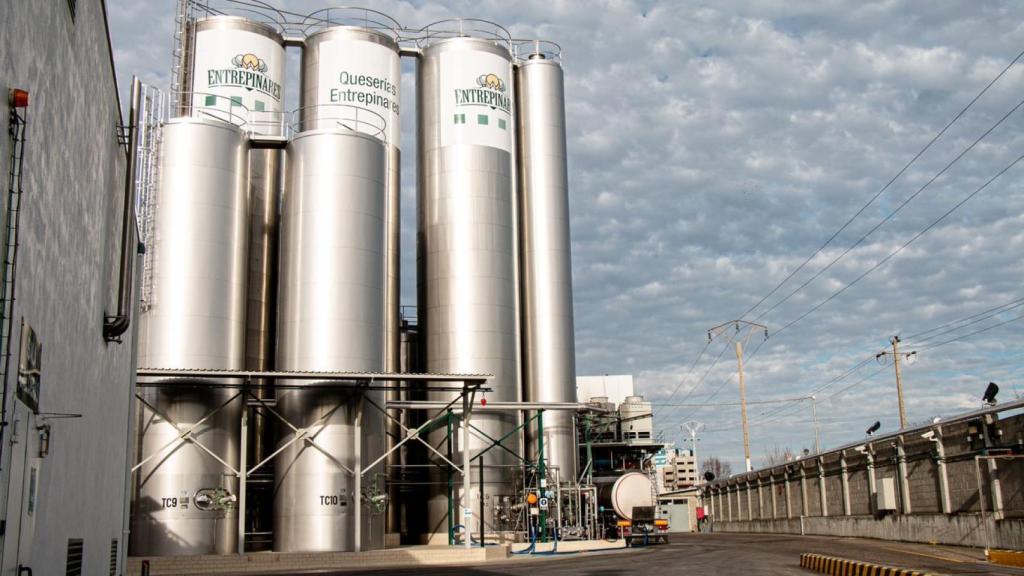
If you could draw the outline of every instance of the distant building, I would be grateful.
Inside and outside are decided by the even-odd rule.
[[[670,444],[661,452],[655,456],[655,462],[659,488],[659,492],[670,492],[685,489],[696,485],[698,480],[696,464],[691,450],[679,449]]]
[[[576,378],[577,390],[577,397],[580,402],[587,402],[593,398],[606,397],[607,401],[616,405],[622,404],[627,397],[634,396],[634,379],[632,375],[605,375],[601,376],[580,376]]]

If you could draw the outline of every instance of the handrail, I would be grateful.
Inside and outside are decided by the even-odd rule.
[[[560,63],[562,59],[562,49],[560,45],[552,41],[540,39],[512,39],[512,50],[514,58],[518,62],[526,61],[538,58],[548,60],[552,60]]]
[[[382,140],[387,141],[387,121],[382,115],[367,108],[351,104],[335,103],[304,106],[298,108],[291,112],[291,121],[288,125],[291,134],[297,134],[313,129],[329,129],[333,128],[366,134]]]
[[[478,38],[491,41],[503,46],[512,52],[512,37],[509,31],[499,24],[488,20],[473,18],[452,18],[434,22],[414,31],[412,36],[403,38],[414,41],[418,46],[423,47],[431,40],[464,37]]]

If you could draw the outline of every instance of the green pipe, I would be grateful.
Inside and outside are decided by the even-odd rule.
[[[449,547],[454,545],[453,524],[453,516],[454,512],[453,507],[453,477],[451,464],[447,464],[447,488],[448,510],[447,518]],[[452,434],[452,425],[453,411],[449,408],[447,411],[447,434],[446,438],[447,444],[447,457],[450,462],[453,457]]]
[[[546,498],[546,470],[544,450],[543,415],[544,410],[539,410],[536,416],[537,420],[538,446],[538,471],[541,496]],[[542,542],[547,542],[547,512],[546,508],[541,508],[539,519],[539,527]]]

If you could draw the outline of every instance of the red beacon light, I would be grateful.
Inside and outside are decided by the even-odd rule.
[[[9,91],[9,105],[14,108],[27,108],[29,101],[29,93],[24,90],[15,88]]]
[[[481,406],[486,406],[487,402],[486,398],[482,397],[481,400]]]

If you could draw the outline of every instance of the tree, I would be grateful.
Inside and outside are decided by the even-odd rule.
[[[796,455],[790,447],[782,448],[776,445],[773,449],[766,449],[765,454],[762,459],[762,463],[763,467],[768,468],[787,463],[797,459]]]
[[[715,479],[727,478],[732,475],[731,465],[728,463],[723,461],[716,457],[708,457],[702,462],[701,469],[701,474],[710,472],[714,475]]]

